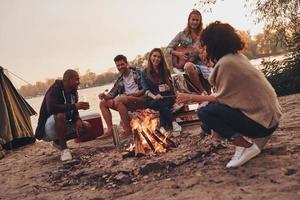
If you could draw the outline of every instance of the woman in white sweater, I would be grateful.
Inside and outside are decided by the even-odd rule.
[[[214,93],[209,96],[194,95],[181,93],[176,95],[178,103],[209,101],[208,105],[198,110],[198,115],[201,120],[202,129],[208,134],[213,130],[223,137],[228,139],[237,147],[234,155],[226,167],[237,167],[242,165],[252,158],[259,154],[261,151],[255,143],[250,142],[243,137],[256,138],[266,137],[272,134],[278,126],[279,120],[281,116],[281,109],[275,92],[273,88],[261,72],[252,65],[247,58],[239,52],[244,48],[245,44],[235,29],[230,25],[216,21],[203,30],[200,41],[205,50],[205,55],[214,65],[213,70],[209,78],[210,83],[214,89]]]

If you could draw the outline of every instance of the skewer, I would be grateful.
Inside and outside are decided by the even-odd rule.
[[[173,95],[169,95],[165,96],[161,96],[164,98],[175,98],[177,96]]]

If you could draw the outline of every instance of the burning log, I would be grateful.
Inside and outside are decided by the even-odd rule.
[[[150,137],[146,137],[148,136],[144,133],[143,129],[140,133],[146,141],[149,146],[154,153],[156,151],[155,148],[149,138]]]
[[[145,151],[142,145],[142,142],[139,134],[136,129],[135,131],[134,129],[134,146],[135,156],[137,156],[139,154],[145,154]]]
[[[161,130],[155,129],[155,133],[157,133],[160,137],[164,137],[168,145],[169,143],[170,145],[170,147],[176,148],[177,147],[176,143],[171,140],[171,139],[167,137],[162,133],[159,131]]]
[[[143,110],[141,111],[137,111],[133,112],[132,111],[130,115],[132,119],[138,119],[142,122],[154,120],[156,120],[159,116],[158,112],[153,112],[153,110],[149,111],[147,110]]]
[[[133,132],[134,138],[134,144],[129,147],[131,148],[128,148],[129,152],[124,156],[126,157],[130,157],[129,154],[132,155],[134,151],[135,156],[142,154],[149,154],[166,152],[169,147],[177,147],[177,146],[171,139],[167,138],[167,135],[165,135],[158,130],[157,131],[158,117],[153,114],[154,113],[149,113],[145,111],[144,111],[140,113],[135,113],[134,116],[131,121],[131,125]]]
[[[156,141],[157,142],[161,145],[164,147],[162,148],[167,148],[167,146],[163,140],[154,133],[152,133],[153,140],[154,138]],[[150,134],[151,134],[151,131],[148,129],[147,128],[147,133]]]

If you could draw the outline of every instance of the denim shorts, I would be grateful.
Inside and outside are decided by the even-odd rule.
[[[202,74],[204,78],[204,79],[208,80],[208,78],[212,71],[212,68],[207,67],[206,65],[200,64],[195,64],[195,67],[196,69],[199,74],[202,73]]]
[[[55,120],[54,115],[51,115],[47,120],[45,126],[45,134],[43,138],[44,141],[53,141],[58,140],[58,137],[55,128]],[[66,124],[67,130],[65,134],[66,139],[67,138],[71,138],[76,136],[76,126],[75,122],[71,121],[67,121]]]

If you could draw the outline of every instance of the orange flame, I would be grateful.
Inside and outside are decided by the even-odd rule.
[[[163,134],[163,138],[155,133],[156,130],[158,125],[158,120],[157,116],[146,111],[143,111],[136,116],[132,119],[130,124],[132,128],[133,132],[137,133],[139,138],[141,139],[141,142],[142,146],[147,154],[160,153],[166,152],[167,136]],[[130,146],[131,150],[137,145],[132,145]],[[168,136],[168,132],[166,132],[167,134]],[[151,144],[148,143],[150,142]]]

